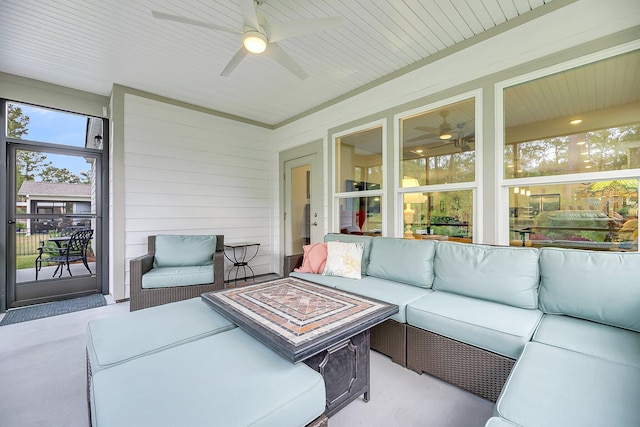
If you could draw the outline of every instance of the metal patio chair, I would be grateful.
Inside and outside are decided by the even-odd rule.
[[[53,274],[52,278],[60,271],[59,277],[61,277],[65,264],[70,276],[72,276],[70,269],[70,263],[81,260],[91,275],[92,274],[87,261],[87,252],[89,243],[93,235],[93,230],[88,229],[74,232],[66,242],[60,242],[56,241],[56,246],[42,244],[38,249],[39,254],[35,261],[36,273],[36,280],[38,280],[38,272],[41,270],[43,262],[49,264],[57,264],[57,267]]]

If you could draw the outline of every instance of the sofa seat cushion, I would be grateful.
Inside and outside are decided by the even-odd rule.
[[[358,281],[358,279],[354,279],[337,276],[325,276],[320,274],[306,273],[296,272],[294,271],[289,274],[290,277],[294,277],[303,280],[334,288],[335,288],[337,283]]]
[[[538,250],[533,248],[511,247],[498,247],[448,242],[437,242],[434,263],[435,276],[433,285],[433,289],[505,304],[527,309],[536,309],[538,305],[538,290],[540,279],[538,259]]]
[[[552,248],[542,248],[540,252],[541,283],[540,288],[540,309],[549,314],[563,314],[640,332],[640,287],[637,282],[640,275],[640,252],[597,252]]]
[[[359,280],[336,277],[322,276],[311,274],[295,273],[291,273],[291,276],[359,295],[393,304],[398,305],[400,311],[389,318],[401,323],[407,323],[406,318],[406,308],[408,304],[421,298],[432,291],[430,290],[392,281],[370,276],[364,276]]]
[[[567,427],[636,426],[640,425],[640,369],[548,345],[533,342],[526,345],[524,352],[516,364],[496,404],[495,412],[502,417],[516,424],[531,427]]]
[[[157,235],[155,241],[154,267],[175,267],[192,266],[209,265],[213,264],[213,256],[215,252],[217,241],[217,235]]]
[[[538,310],[523,309],[493,302],[467,297],[446,292],[435,291],[407,305],[407,323],[416,327],[514,359],[518,358],[525,344],[530,341],[543,314]]]
[[[426,288],[431,288],[434,276],[433,265],[436,241],[411,240],[394,238],[378,237],[372,241],[369,264],[367,270],[367,275]]]
[[[121,427],[204,426],[302,426],[308,424],[324,412],[326,400],[324,382],[321,375],[303,363],[294,364],[281,357],[237,327],[228,331],[175,347],[98,372],[92,379],[91,409],[94,427],[117,426]]]
[[[335,284],[335,288],[344,291],[353,293],[362,296],[383,301],[388,303],[397,305],[400,310],[395,314],[389,318],[400,323],[407,323],[406,312],[406,308],[408,304],[419,299],[432,292],[431,290],[370,276],[366,276],[358,281],[340,281]]]
[[[149,354],[191,341],[235,328],[235,325],[213,310],[199,297],[127,313],[120,316],[89,322],[87,329],[88,335],[87,350],[93,373],[106,368]]]
[[[206,265],[204,266],[172,267],[157,267],[153,268],[142,276],[142,288],[146,289],[182,286],[186,286],[213,283],[214,281],[214,270],[213,265]]]
[[[589,321],[566,316],[544,315],[544,316],[533,337],[534,341],[598,357],[612,361],[640,368],[640,333]]]

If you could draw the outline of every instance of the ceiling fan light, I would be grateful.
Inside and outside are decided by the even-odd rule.
[[[243,36],[243,44],[247,51],[254,53],[261,53],[265,51],[267,44],[267,39],[265,35],[257,31],[251,30],[245,32]]]
[[[452,138],[452,134],[447,132],[446,132],[439,134],[439,138],[442,140],[447,140]]]

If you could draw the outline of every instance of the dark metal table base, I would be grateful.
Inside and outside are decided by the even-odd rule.
[[[303,362],[321,374],[324,378],[326,391],[326,406],[325,415],[330,417],[358,397],[364,394],[364,400],[369,401],[370,385],[370,331],[367,330],[305,360]]]

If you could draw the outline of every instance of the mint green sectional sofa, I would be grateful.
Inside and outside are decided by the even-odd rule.
[[[326,398],[324,380],[320,374],[305,364],[293,364],[278,355],[217,313],[198,297],[191,299],[136,311],[117,317],[91,321],[88,326],[87,361],[87,394],[89,405],[90,422],[94,427],[195,426],[310,426],[317,427],[326,426],[328,420],[324,415]]]
[[[365,243],[363,258],[363,278],[358,280],[304,273],[290,273],[296,277],[397,304],[401,311],[391,319],[371,330],[371,346],[400,364],[418,372],[427,372],[496,402],[495,417],[487,422],[487,426],[640,426],[640,270],[640,253],[597,252],[551,248],[523,248],[331,234],[324,240],[361,241]],[[301,260],[290,256],[285,262],[285,273]]]

